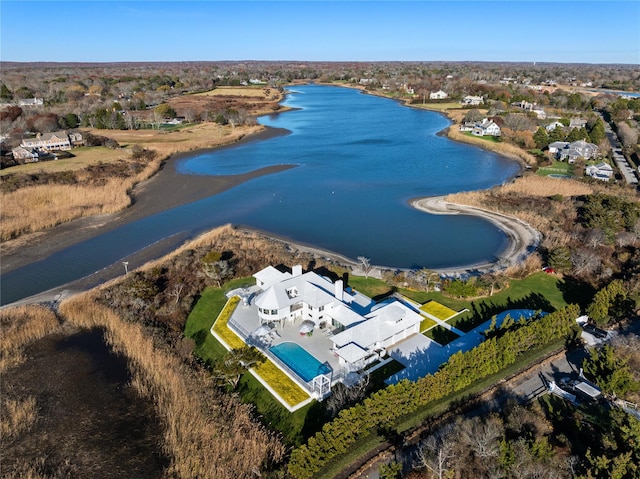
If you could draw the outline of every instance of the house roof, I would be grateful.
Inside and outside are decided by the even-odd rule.
[[[336,354],[337,354],[349,363],[355,363],[365,358],[369,354],[366,350],[354,343],[350,343],[336,350]]]
[[[367,320],[343,331],[335,335],[330,338],[337,348],[341,348],[350,343],[354,343],[365,349],[370,349],[376,344],[421,322],[422,317],[398,300],[394,300],[379,307],[366,316]]]
[[[256,273],[252,276],[255,278],[266,286],[270,285],[283,280],[292,275],[289,273],[284,273],[278,270],[272,266],[267,266],[267,267]]]

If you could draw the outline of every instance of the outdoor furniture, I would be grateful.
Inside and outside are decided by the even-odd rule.
[[[304,320],[306,321],[303,321],[298,330],[298,332],[302,335],[304,335],[312,332],[315,327],[315,323],[314,322],[309,320]]]

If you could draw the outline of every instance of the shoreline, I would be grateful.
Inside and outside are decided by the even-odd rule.
[[[490,222],[506,235],[508,243],[507,247],[498,254],[497,261],[482,263],[460,267],[433,269],[443,276],[459,276],[471,274],[472,272],[483,273],[505,268],[520,263],[539,246],[543,235],[525,222],[515,217],[485,209],[446,201],[445,196],[436,196],[434,197],[423,197],[410,200],[409,204],[414,208],[429,214],[440,215],[465,215],[478,217]]]
[[[288,130],[265,127],[260,131],[243,137],[234,143],[174,153],[162,163],[157,173],[147,180],[137,185],[132,192],[132,205],[125,210],[111,214],[82,218],[14,242],[2,245],[3,273],[8,273],[67,248],[142,218],[218,194],[254,178],[292,168],[297,165],[274,165],[239,175],[213,176],[186,175],[177,173],[175,164],[185,158],[204,153],[289,134]],[[478,216],[491,222],[507,235],[508,247],[499,254],[499,261],[445,268],[433,269],[443,276],[458,276],[495,270],[500,263],[514,264],[532,251],[539,243],[541,234],[515,218],[477,208],[445,202],[442,197],[415,198],[408,203],[413,207],[430,214],[464,214]],[[323,250],[312,245],[304,245],[268,232],[255,230],[278,241],[282,241],[317,255],[339,259],[350,264],[355,275],[359,270],[357,261],[334,252]],[[382,272],[403,269],[375,265],[374,270],[377,276]],[[456,121],[443,112],[433,111],[445,115],[454,125]],[[145,250],[133,254],[148,257]],[[437,133],[445,135],[450,126]],[[242,225],[235,225],[240,228],[253,229]],[[72,283],[81,283],[86,277]],[[402,105],[412,107],[399,101]]]

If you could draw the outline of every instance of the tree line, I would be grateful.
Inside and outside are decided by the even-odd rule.
[[[569,335],[575,326],[575,319],[580,313],[578,305],[570,305],[565,308],[536,320],[522,323],[519,328],[505,332],[502,336],[488,339],[470,351],[456,353],[434,374],[427,375],[415,382],[404,380],[376,393],[355,406],[340,412],[335,420],[327,424],[304,444],[292,452],[288,466],[289,474],[298,479],[309,479],[331,461],[345,453],[359,441],[377,432],[393,430],[398,420],[412,414],[433,402],[465,388],[478,380],[494,374],[515,363],[522,354]]]

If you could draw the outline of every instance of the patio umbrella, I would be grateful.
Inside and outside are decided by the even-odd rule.
[[[270,332],[272,328],[268,325],[264,324],[254,331],[253,335],[256,337],[261,337],[266,335]]]
[[[303,334],[311,332],[315,328],[315,324],[314,322],[309,320],[304,320],[299,328],[299,333]]]

